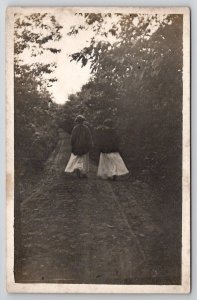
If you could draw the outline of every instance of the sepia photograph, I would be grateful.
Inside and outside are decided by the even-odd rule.
[[[170,293],[188,293],[190,289],[190,71],[190,13],[187,7],[146,8],[122,7],[93,8],[45,7],[9,7],[7,11],[6,51],[7,55],[6,82],[7,92],[7,292],[34,292],[141,293],[145,292]]]

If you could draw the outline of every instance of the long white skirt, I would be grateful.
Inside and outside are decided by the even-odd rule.
[[[65,170],[66,173],[71,173],[78,169],[79,171],[80,169],[81,173],[86,174],[89,170],[89,154],[86,154],[81,156],[77,156],[72,153],[71,154],[71,155]]]
[[[98,171],[97,175],[102,178],[107,178],[111,177],[115,175],[119,176],[122,175],[129,173],[128,169],[127,169],[123,160],[118,152],[114,152],[116,153],[101,153],[100,155]]]

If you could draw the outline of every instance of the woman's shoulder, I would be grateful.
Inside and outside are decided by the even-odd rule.
[[[113,128],[111,128],[107,126],[102,125],[98,127],[95,129],[99,132],[101,132],[109,134],[116,134],[116,130]]]
[[[100,125],[96,127],[96,131],[98,131],[99,132],[104,130],[106,128],[102,125]]]
[[[106,131],[111,134],[116,134],[116,132],[115,128],[107,127],[106,126]]]
[[[76,131],[78,127],[78,125],[75,125],[72,130],[72,132]]]
[[[72,130],[72,136],[74,133],[74,135],[79,133],[81,131],[80,126],[79,124],[78,124],[74,126]]]
[[[82,125],[84,129],[89,131],[89,127],[86,125],[84,124]]]

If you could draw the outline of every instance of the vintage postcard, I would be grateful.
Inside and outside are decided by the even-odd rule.
[[[82,7],[8,7],[6,19],[6,89],[7,125],[7,291],[13,293],[190,293],[190,12],[188,7]]]

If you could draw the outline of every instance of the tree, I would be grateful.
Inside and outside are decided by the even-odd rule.
[[[57,53],[61,51],[56,47],[61,37],[60,31],[62,27],[59,25],[54,16],[47,14],[36,13],[28,15],[16,15],[15,24],[15,39],[14,43],[15,57],[14,71],[15,79],[14,83],[15,117],[15,170],[17,175],[23,176],[25,172],[32,172],[43,167],[45,161],[56,143],[57,139],[56,128],[57,126],[55,121],[58,108],[54,103],[49,110],[48,103],[52,101],[51,96],[47,88],[53,84],[57,79],[51,75],[56,67],[55,63],[47,64],[39,63],[25,64],[23,60],[24,52],[28,50],[28,55],[33,56],[42,56],[45,52]],[[50,44],[51,40],[53,43],[53,48]],[[46,76],[48,73],[50,76]]]
[[[17,14],[15,22],[14,33],[15,40],[14,43],[14,52],[16,56],[22,53],[27,47],[30,51],[32,56],[43,55],[47,50],[53,53],[57,53],[61,51],[61,50],[54,47],[50,47],[47,43],[51,41],[57,42],[61,39],[61,35],[60,31],[62,28],[56,20],[54,16],[50,14],[46,13],[43,14],[39,13],[32,13],[34,14],[25,15]]]
[[[77,95],[79,104],[81,101],[80,112],[84,113],[95,126],[99,125],[106,116],[112,117],[117,123],[118,132],[122,139],[122,151],[128,166],[139,175],[146,169],[156,178],[166,178],[170,181],[170,173],[175,175],[175,181],[181,179],[181,153],[182,91],[182,15],[172,15],[164,16],[162,20],[158,15],[149,16],[143,15],[118,15],[115,23],[111,22],[111,28],[106,32],[104,23],[106,18],[110,20],[111,16],[106,15],[84,14],[87,26],[92,26],[96,36],[91,40],[90,45],[77,53],[73,53],[71,58],[84,65],[90,61],[93,75],[91,81],[82,88],[81,92]],[[78,34],[79,28],[72,28],[70,34]],[[116,36],[111,44],[109,36]]]

